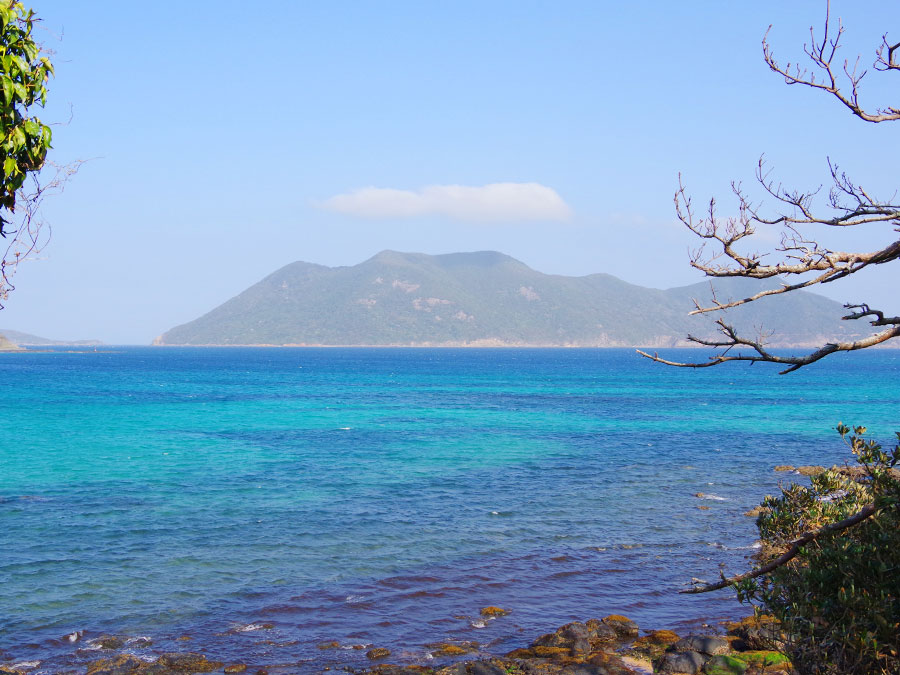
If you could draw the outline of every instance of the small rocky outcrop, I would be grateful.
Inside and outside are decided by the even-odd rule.
[[[104,650],[117,650],[122,648],[126,643],[125,638],[119,636],[109,635],[102,635],[90,641],[90,644]]]
[[[216,661],[209,661],[204,655],[196,653],[165,653],[157,659],[157,664],[176,672],[193,673],[200,673],[213,672],[223,667],[224,663]]]
[[[204,655],[196,653],[167,653],[162,655],[153,663],[146,662],[132,655],[124,654],[111,658],[98,660],[88,664],[87,675],[182,675],[188,673],[206,673],[218,671],[224,667],[224,662],[212,661],[208,660]]]
[[[130,655],[122,655],[111,658],[98,660],[90,663],[87,669],[87,675],[132,675],[140,672],[142,668],[146,668],[149,664],[134,656]]]

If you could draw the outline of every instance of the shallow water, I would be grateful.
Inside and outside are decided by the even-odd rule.
[[[776,464],[828,464],[848,456],[833,428],[838,421],[863,424],[888,441],[900,411],[900,351],[886,350],[835,357],[785,377],[764,366],[682,370],[655,365],[626,350],[535,350],[106,348],[95,351],[0,354],[5,391],[0,451],[0,662],[40,660],[46,673],[99,656],[88,643],[101,632],[152,637],[152,647],[131,646],[140,655],[188,649],[253,664],[299,664],[303,670],[365,662],[363,649],[316,650],[317,642],[390,647],[398,659],[426,661],[428,642],[476,639],[487,651],[508,651],[570,620],[621,612],[647,627],[685,629],[742,613],[727,591],[698,597],[676,594],[693,577],[715,579],[721,562],[731,571],[744,569],[756,529],[742,513],[777,488]],[[486,622],[477,612],[488,604],[510,609],[510,615]],[[61,638],[74,631],[86,632],[76,643]]]

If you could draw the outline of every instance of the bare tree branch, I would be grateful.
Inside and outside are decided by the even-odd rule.
[[[720,589],[734,584],[744,580],[758,577],[768,573],[787,563],[801,552],[802,547],[824,535],[846,529],[862,522],[876,513],[876,508],[874,504],[868,504],[855,514],[843,520],[826,525],[816,530],[805,533],[800,537],[791,542],[791,546],[785,553],[766,565],[750,572],[723,579],[716,583],[690,589],[678,591],[683,594],[698,594]]]
[[[859,69],[859,58],[851,65],[847,59],[842,63],[842,70],[850,88],[849,94],[840,89],[834,70],[833,61],[839,48],[844,27],[838,18],[836,34],[831,38],[830,0],[826,4],[826,17],[821,41],[816,40],[814,28],[810,28],[810,44],[804,46],[804,51],[819,72],[818,79],[815,70],[811,71],[789,62],[783,67],[775,59],[768,37],[771,25],[762,40],[764,58],[771,70],[780,74],[788,85],[799,84],[825,91],[833,96],[856,116],[865,121],[875,123],[900,119],[900,109],[893,107],[880,108],[872,112],[865,111],[858,100],[860,84],[868,71]],[[900,44],[890,46],[884,34],[883,43],[876,53],[877,57],[873,68],[880,71],[900,70],[895,54]]]
[[[49,241],[51,234],[51,227],[42,217],[41,208],[44,198],[52,194],[64,191],[67,180],[79,170],[84,160],[61,166],[47,162],[43,173],[53,170],[52,177],[43,184],[39,175],[30,175],[30,186],[21,188],[16,200],[19,207],[15,230],[8,230],[4,233],[7,246],[0,261],[0,310],[11,291],[15,289],[12,279],[20,264],[38,254]]]
[[[714,294],[707,304],[695,299],[693,314],[716,312],[744,305],[765,298],[840,280],[867,268],[900,261],[900,205],[895,196],[882,200],[847,176],[829,157],[828,164],[831,185],[824,195],[821,186],[805,190],[789,189],[774,179],[761,156],[754,175],[764,198],[775,201],[775,214],[763,213],[762,202],[755,202],[740,183],[731,183],[736,203],[736,215],[724,218],[718,216],[716,199],[711,199],[701,215],[696,213],[680,174],[674,201],[677,218],[702,241],[690,255],[690,265],[712,278],[738,277],[780,280],[780,287],[765,289],[742,298],[720,301]],[[788,84],[800,84],[827,92],[866,122],[900,121],[900,108],[889,107],[868,113],[859,102],[860,85],[867,72],[846,60],[842,66],[845,89],[840,87],[834,63],[844,29],[839,20],[833,25],[828,2],[821,40],[810,28],[811,42],[803,48],[814,66],[810,71],[790,62],[782,67],[775,59],[768,37],[771,27],[763,39],[763,56],[770,69],[782,75]],[[863,304],[844,305],[852,311],[842,318],[852,320],[875,317],[869,323],[886,329],[858,340],[829,343],[805,356],[778,356],[766,349],[762,338],[748,339],[740,336],[732,326],[722,320],[716,322],[724,339],[708,340],[687,336],[692,343],[724,350],[701,363],[677,363],[641,352],[643,356],[668,365],[699,368],[731,361],[768,362],[791,365],[781,373],[790,372],[836,352],[863,349],[900,336],[900,319],[887,317]],[[872,251],[839,251],[806,230],[817,227],[840,228],[887,225],[883,244]],[[885,33],[876,52],[875,71],[900,70],[900,43],[890,44]],[[765,252],[754,251],[748,246],[759,228],[781,227],[780,243]],[[731,353],[745,347],[750,353]]]
[[[875,315],[879,318],[869,323],[880,326],[891,326],[887,329],[863,339],[854,341],[829,343],[811,353],[801,356],[783,356],[772,353],[766,349],[762,339],[753,340],[740,336],[734,328],[720,318],[716,322],[725,339],[721,340],[704,339],[689,335],[687,340],[703,346],[724,349],[724,352],[710,356],[708,360],[703,362],[679,362],[663,359],[656,352],[652,355],[641,350],[636,350],[639,354],[656,362],[675,367],[700,368],[708,367],[731,361],[762,362],[789,364],[780,374],[790,373],[838,351],[853,351],[868,348],[900,336],[900,317],[884,318],[882,313],[863,306],[866,312],[855,312],[844,319]],[[746,347],[752,349],[755,353],[729,353],[733,348]]]

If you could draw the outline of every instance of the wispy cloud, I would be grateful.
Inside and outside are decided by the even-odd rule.
[[[457,220],[475,222],[556,221],[568,219],[572,213],[570,208],[554,189],[537,183],[506,183],[490,183],[484,186],[434,185],[414,191],[369,187],[333,196],[318,204],[321,208],[365,218],[407,218],[430,215],[438,215]]]

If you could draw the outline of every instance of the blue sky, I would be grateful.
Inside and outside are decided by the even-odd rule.
[[[149,343],[155,335],[204,313],[285,264],[298,260],[330,265],[354,265],[384,249],[436,253],[491,249],[508,253],[542,272],[577,275],[606,271],[633,283],[666,288],[700,280],[688,265],[687,251],[696,242],[675,219],[672,201],[679,171],[698,204],[714,194],[727,213],[730,180],[752,184],[755,165],[762,152],[785,184],[806,188],[825,182],[828,155],[871,191],[890,196],[897,189],[896,150],[900,126],[865,125],[820,93],[787,85],[762,62],[760,41],[770,23],[777,57],[797,61],[811,25],[821,26],[824,2],[361,2],[189,2],[172,5],[94,1],[36,0],[57,69],[44,119],[62,123],[55,128],[53,160],[90,160],[44,211],[54,238],[38,259],[20,268],[0,326],[57,338],[98,338],[110,343]],[[845,56],[861,53],[867,65],[885,30],[900,36],[900,17],[880,4],[833,1],[847,28]],[[896,271],[882,270],[868,278],[824,289],[837,300],[864,300],[896,312]],[[863,101],[897,106],[895,79],[870,72]],[[889,228],[874,228],[830,241],[864,250],[892,239]]]

